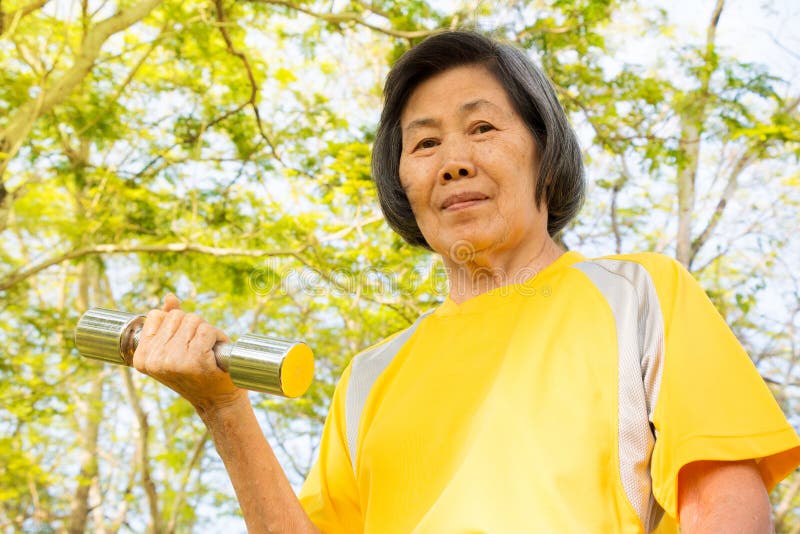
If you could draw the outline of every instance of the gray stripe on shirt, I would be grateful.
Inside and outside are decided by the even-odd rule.
[[[654,530],[664,512],[653,497],[650,470],[650,461],[655,439],[652,421],[662,375],[664,346],[664,328],[659,300],[651,277],[643,265],[630,261],[602,259],[582,262],[572,265],[587,275],[607,301],[615,319],[618,345],[618,444],[620,477],[627,496],[638,515],[646,532]]]

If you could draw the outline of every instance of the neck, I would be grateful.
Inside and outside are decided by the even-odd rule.
[[[543,240],[528,247],[523,251],[508,255],[477,252],[471,257],[461,261],[444,255],[443,260],[447,269],[449,286],[449,298],[458,304],[493,289],[507,285],[522,283],[532,278],[560,257],[565,252],[547,235]]]

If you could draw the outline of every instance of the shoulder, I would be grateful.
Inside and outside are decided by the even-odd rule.
[[[595,258],[586,259],[585,262],[614,262],[635,264],[640,265],[649,271],[652,271],[655,275],[665,271],[671,271],[677,268],[682,268],[681,264],[673,258],[662,253],[648,252],[637,253],[606,255]]]
[[[419,320],[415,323],[385,338],[355,355],[350,363],[350,367],[359,367],[365,365],[378,359],[385,358],[388,353],[396,353],[403,345],[407,340]]]
[[[572,265],[582,272],[611,303],[631,300],[657,314],[660,310],[659,320],[665,321],[665,328],[672,324],[676,310],[680,310],[689,307],[701,308],[707,312],[704,316],[716,315],[705,291],[687,270],[676,260],[663,254],[653,253],[637,253],[633,254],[610,255],[582,261]]]
[[[429,312],[420,316],[414,323],[403,329],[387,337],[375,344],[356,354],[351,362],[351,366],[360,366],[385,356],[386,358],[387,353],[395,353],[408,339],[415,330],[418,325]]]
[[[672,287],[683,279],[692,278],[686,269],[675,259],[661,253],[645,252],[640,253],[609,255],[596,258],[586,259],[573,265],[579,269],[586,265],[592,265],[628,279],[645,276],[656,288]]]
[[[351,375],[356,376],[359,380],[364,379],[371,383],[382,373],[413,334],[421,323],[432,311],[423,314],[411,325],[357,354],[350,363]]]
[[[402,344],[398,342],[410,327],[393,334],[357,353],[346,366],[340,375],[333,398],[334,402],[343,402],[347,394],[346,392],[362,381],[365,373],[372,375],[379,374],[387,365]]]

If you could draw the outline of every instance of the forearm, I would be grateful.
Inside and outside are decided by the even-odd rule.
[[[735,532],[751,534],[767,534],[772,532],[771,512],[768,496],[754,461],[750,460],[741,462],[697,462],[686,467],[681,473],[679,483],[681,487],[679,502],[681,532],[685,534],[701,533],[706,534]]]
[[[263,533],[304,533],[319,532],[303,510],[279,463],[261,430],[247,396],[243,396],[233,404],[210,411],[198,411],[211,433],[217,450],[223,461],[232,482],[250,534]]]

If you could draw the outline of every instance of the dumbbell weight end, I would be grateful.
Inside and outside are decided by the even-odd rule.
[[[219,342],[213,348],[218,367],[230,373],[232,380],[238,387],[293,398],[303,394],[313,379],[314,361],[312,351],[305,343],[247,333],[234,343]],[[106,362],[131,366],[145,316],[100,308],[91,308],[81,317],[75,330],[75,341],[77,349],[82,356]]]

